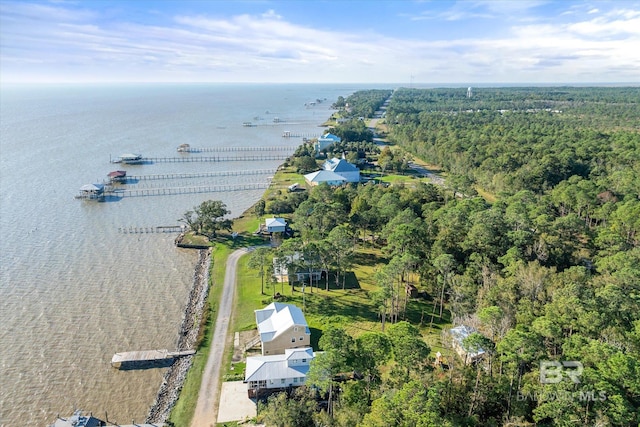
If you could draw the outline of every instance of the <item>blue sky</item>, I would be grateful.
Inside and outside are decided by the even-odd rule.
[[[364,1],[205,1],[82,1],[62,0],[40,1],[0,1],[0,82],[202,82],[435,83],[640,83],[640,1],[471,1]]]

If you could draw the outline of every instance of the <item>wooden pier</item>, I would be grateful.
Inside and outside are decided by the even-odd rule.
[[[243,161],[260,161],[281,160],[285,160],[291,155],[283,154],[264,154],[260,155],[228,156],[193,156],[171,157],[145,157],[141,158],[139,164],[168,163],[193,162],[220,162]]]
[[[127,227],[119,227],[118,231],[125,234],[136,234],[159,233],[180,233],[186,230],[186,225],[172,225],[170,226],[151,226],[135,227],[131,226]]]
[[[161,174],[139,175],[132,175],[128,176],[124,183],[132,181],[134,182],[144,180],[182,179],[197,178],[223,177],[232,176],[264,175],[274,174],[274,169],[256,169],[254,170],[222,171],[214,172],[190,173],[175,173]]]
[[[212,185],[204,186],[182,187],[163,187],[132,189],[115,189],[104,193],[108,196],[117,198],[128,197],[153,196],[191,194],[215,192],[245,191],[248,190],[259,190],[268,189],[270,182],[261,182],[259,183],[236,184],[230,185]]]
[[[236,146],[226,147],[193,147],[187,146],[184,144],[178,147],[178,152],[185,153],[219,152],[271,152],[294,151],[296,147],[287,146],[261,147],[240,147]]]
[[[174,351],[172,352],[163,348],[162,350],[154,350],[138,351],[115,353],[111,360],[111,364],[114,368],[123,369],[132,369],[148,367],[153,367],[156,365],[163,365],[168,363],[172,363],[175,358],[187,356],[195,354],[196,350]]]
[[[287,138],[293,137],[298,138],[305,138],[310,139],[317,138],[320,136],[317,134],[300,132],[286,131],[284,131],[282,137]]]

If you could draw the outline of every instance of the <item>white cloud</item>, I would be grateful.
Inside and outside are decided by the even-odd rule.
[[[499,8],[501,14],[518,13],[523,18],[504,28],[499,36],[463,36],[452,39],[399,38],[383,34],[384,28],[364,33],[357,30],[327,31],[319,27],[307,27],[289,21],[272,9],[257,15],[244,14],[228,17],[187,14],[175,16],[170,24],[155,25],[99,19],[95,12],[40,5],[19,4],[8,13],[2,13],[2,57],[3,79],[35,74],[40,70],[48,75],[80,80],[139,80],[141,76],[150,80],[237,81],[404,82],[413,74],[417,81],[453,82],[620,81],[639,81],[640,11],[629,9],[575,13],[572,22],[544,22],[534,19],[523,25],[526,12],[542,2],[510,5],[517,2],[463,2],[447,12],[452,20],[456,13],[487,13]]]

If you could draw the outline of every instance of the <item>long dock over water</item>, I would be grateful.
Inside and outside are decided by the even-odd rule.
[[[162,348],[162,350],[154,350],[138,351],[115,353],[111,361],[112,366],[119,369],[133,368],[147,364],[156,364],[166,362],[172,362],[175,358],[187,356],[195,354],[196,350],[174,351],[173,352]]]
[[[256,190],[267,189],[269,186],[269,182],[262,182],[260,183],[253,183],[229,185],[212,185],[204,186],[182,187],[164,187],[133,189],[113,189],[105,192],[105,195],[119,198],[126,197],[153,196],[170,195],[191,194],[215,192],[243,191],[248,190]]]
[[[187,229],[185,225],[172,225],[168,226],[139,226],[119,227],[118,231],[125,234],[160,233],[176,233],[183,232]]]
[[[320,135],[312,133],[299,132],[291,131],[284,131],[282,137],[287,138],[294,138],[292,137],[301,138],[318,138]]]
[[[136,164],[169,163],[186,162],[219,162],[242,161],[258,161],[281,160],[285,160],[291,155],[283,154],[264,154],[260,155],[228,156],[194,156],[172,157],[143,157],[136,161]],[[111,163],[122,163],[118,160],[112,160]]]
[[[130,175],[125,178],[124,182],[146,180],[178,179],[219,177],[234,176],[263,175],[267,175],[275,173],[273,169],[258,169],[254,170],[223,171],[212,172],[192,173],[174,173],[160,174],[138,175]]]
[[[178,147],[178,151],[184,153],[218,152],[271,152],[294,151],[296,147],[288,146],[260,147],[256,146],[252,147],[239,147],[235,146],[225,147],[192,147],[184,145]]]

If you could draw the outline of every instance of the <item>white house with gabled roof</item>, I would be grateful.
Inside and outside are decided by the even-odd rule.
[[[333,158],[326,161],[323,166],[323,169],[334,173],[343,177],[348,182],[360,182],[360,171],[357,167],[346,160],[343,155],[343,158]]]
[[[273,218],[268,218],[265,220],[265,224],[267,232],[271,233],[276,232],[285,232],[287,224],[286,220],[283,218],[275,217]]]
[[[262,393],[290,387],[295,387],[304,385],[311,361],[316,356],[311,347],[305,347],[296,349],[286,349],[284,354],[261,356],[247,357],[244,382],[247,384],[249,398],[257,397]]]
[[[324,169],[304,175],[305,181],[311,185],[311,186],[315,186],[324,183],[328,184],[330,186],[338,186],[343,184],[347,182],[346,178],[332,171]]]
[[[341,142],[341,138],[331,133],[328,133],[318,138],[315,148],[317,153],[318,152],[319,152],[325,148],[326,148],[335,143],[339,143]]]
[[[284,354],[287,349],[301,348],[310,346],[310,330],[301,309],[294,305],[274,302],[262,309],[255,310],[256,322],[262,348],[262,355]]]

